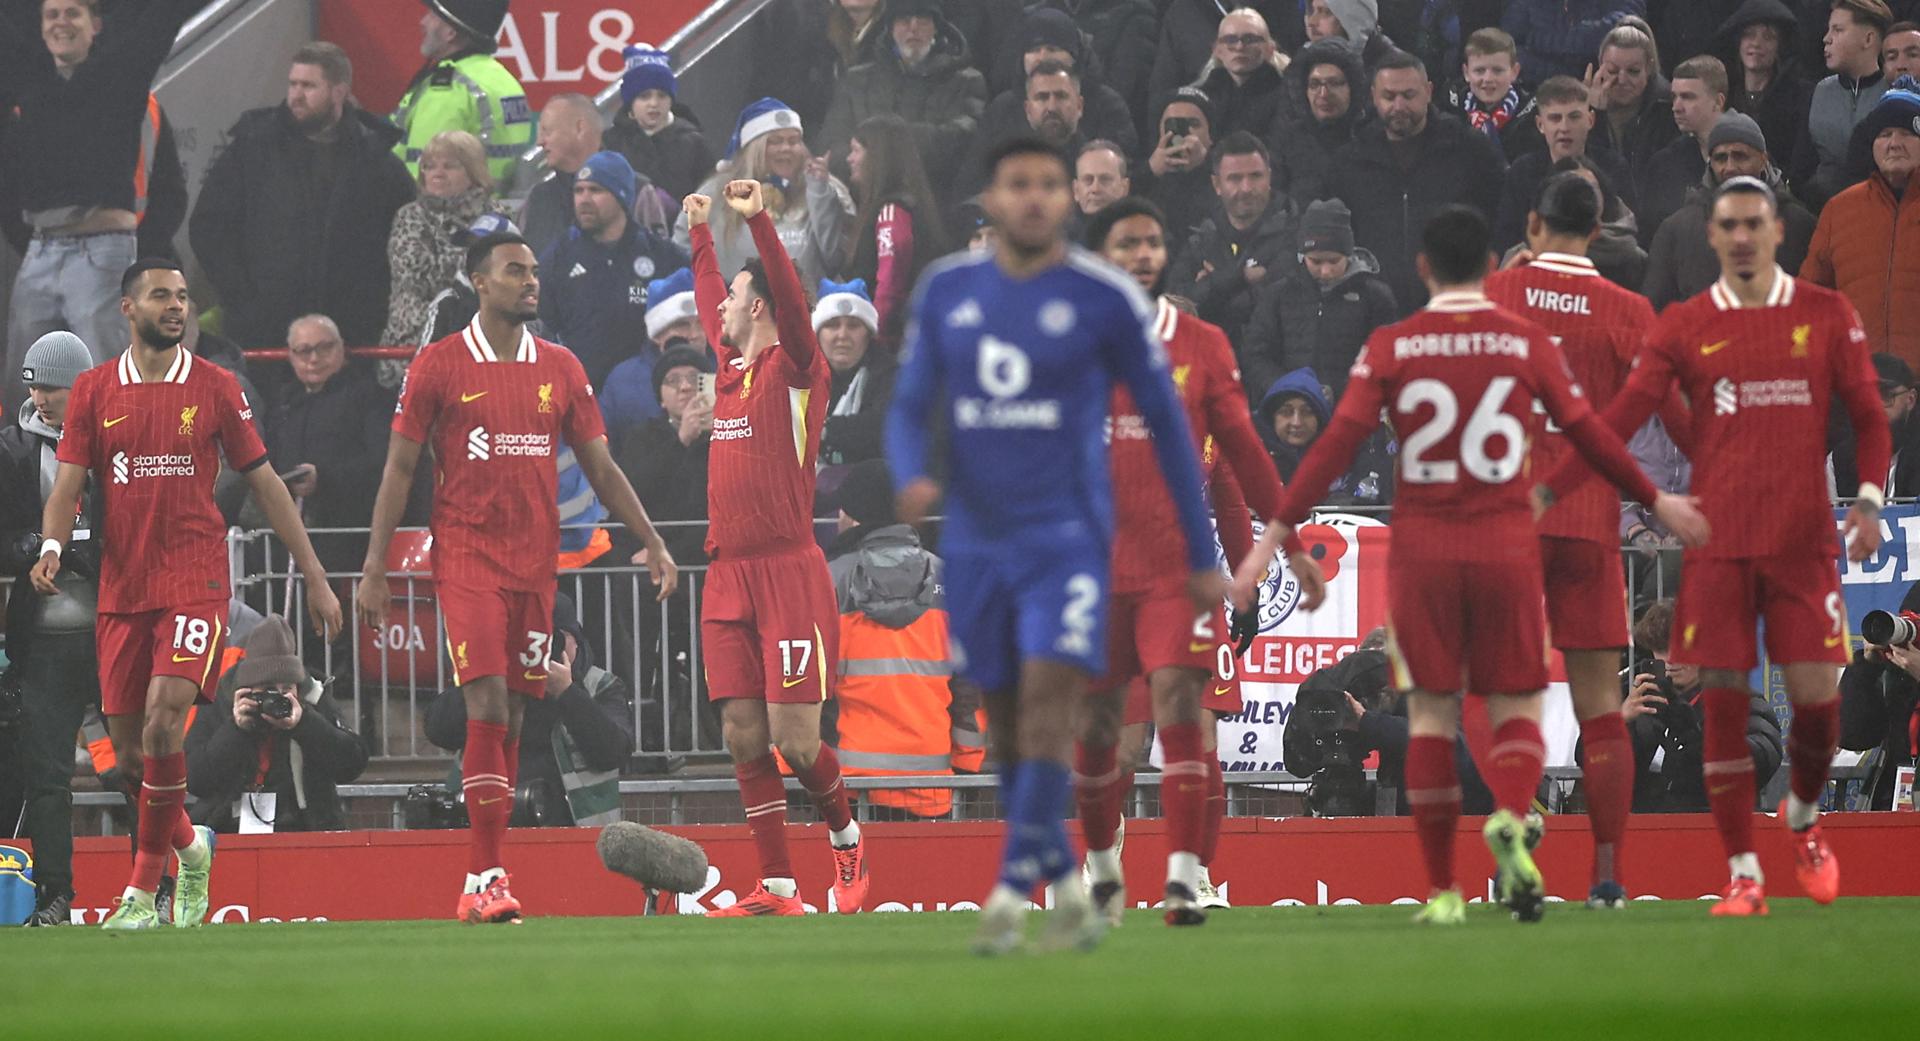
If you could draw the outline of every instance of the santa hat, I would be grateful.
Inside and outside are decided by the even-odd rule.
[[[744,107],[740,114],[725,156],[730,160],[743,148],[761,136],[783,129],[804,130],[798,114],[783,102],[771,97],[764,97]]]
[[[623,105],[630,106],[635,98],[650,90],[659,90],[675,97],[677,93],[676,79],[667,53],[645,44],[638,44],[625,47],[626,70],[622,77],[620,90]]]
[[[877,310],[871,301],[864,280],[857,278],[841,284],[822,279],[818,302],[813,313],[813,328],[817,332],[828,322],[838,317],[849,316],[859,319],[873,332],[877,332],[878,322]]]
[[[693,276],[691,270],[683,267],[664,278],[650,282],[647,286],[648,305],[645,316],[648,339],[657,339],[667,328],[680,321],[697,316],[697,305],[695,297]]]

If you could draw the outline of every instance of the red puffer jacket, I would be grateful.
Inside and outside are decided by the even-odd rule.
[[[1843,292],[1859,311],[1874,350],[1895,354],[1913,366],[1920,366],[1920,171],[1914,172],[1901,196],[1897,199],[1884,176],[1876,174],[1836,195],[1822,212],[1799,277]]]

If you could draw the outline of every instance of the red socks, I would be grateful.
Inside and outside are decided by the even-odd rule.
[[[1728,857],[1755,851],[1752,836],[1752,816],[1757,799],[1752,759],[1745,737],[1750,700],[1746,690],[1710,687],[1701,694],[1705,714],[1703,774],[1711,811]],[[1820,768],[1824,776],[1827,762],[1823,758]]]
[[[1098,747],[1078,742],[1073,780],[1075,801],[1088,851],[1113,849],[1122,815],[1122,793],[1129,789],[1120,787],[1121,774],[1117,767],[1117,750],[1115,746]]]
[[[1206,755],[1206,766],[1208,770],[1208,784],[1205,816],[1200,861],[1203,866],[1210,866],[1216,854],[1226,808],[1226,797],[1223,774],[1217,755]]]
[[[1595,845],[1592,882],[1620,881],[1620,854],[1633,794],[1634,764],[1631,741],[1623,718],[1619,712],[1609,712],[1580,723],[1584,760],[1582,764],[1588,809]]]
[[[786,815],[786,793],[774,758],[770,753],[748,763],[736,764],[735,769],[748,824],[759,854],[762,878],[793,878],[785,835]]]
[[[1837,741],[1838,717],[1838,698],[1823,703],[1795,705],[1787,743],[1787,754],[1790,765],[1792,794],[1803,803],[1817,806],[1824,794]]]
[[[463,787],[470,824],[469,873],[477,875],[503,865],[501,849],[513,805],[513,791],[509,783],[506,746],[508,725],[468,719],[467,738],[462,757]]]
[[[1199,854],[1203,849],[1210,782],[1205,760],[1201,727],[1196,723],[1182,723],[1161,727],[1159,735],[1164,753],[1162,805],[1169,833],[1169,851]]]
[[[1461,810],[1461,793],[1454,758],[1454,743],[1449,739],[1427,736],[1413,736],[1409,742],[1405,764],[1406,794],[1432,890],[1454,889],[1454,837]]]
[[[516,738],[504,742],[503,746],[505,767],[505,773],[510,791],[517,790],[517,784],[519,772],[519,742]]]
[[[1485,756],[1488,773],[1486,779],[1497,808],[1523,816],[1529,811],[1543,775],[1545,751],[1543,738],[1537,721],[1517,717],[1507,720],[1493,731],[1493,743]]]
[[[838,759],[834,749],[823,742],[812,766],[804,769],[794,763],[794,773],[808,793],[829,828],[835,831],[845,830],[851,820],[851,813]]]
[[[135,856],[130,884],[137,889],[153,893],[173,850],[190,844],[194,837],[184,809],[186,790],[186,759],[183,752],[147,757],[144,762],[144,780],[138,793],[139,806]]]

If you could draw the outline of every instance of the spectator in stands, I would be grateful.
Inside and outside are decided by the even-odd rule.
[[[1079,73],[1083,112],[1079,122],[1084,137],[1110,139],[1120,144],[1123,154],[1133,155],[1139,147],[1138,119],[1121,95],[1105,81],[1090,53],[1084,33],[1068,15],[1052,8],[1037,7],[1028,11],[1023,22],[1024,36],[1019,84],[995,96],[981,119],[981,142],[991,143],[1034,132],[1028,120],[1028,85],[1033,71],[1045,61],[1065,65]],[[973,171],[964,180],[971,184]]]
[[[622,106],[606,136],[606,147],[622,153],[635,170],[676,200],[690,194],[713,172],[716,157],[692,111],[676,107],[677,81],[666,52],[643,46],[629,46],[625,52],[628,65],[620,83]]]
[[[1920,749],[1920,721],[1920,647],[1909,644],[1883,647],[1868,645],[1845,669],[1840,678],[1840,748],[1869,753],[1874,769],[1866,784],[1872,810],[1891,810],[1898,768],[1915,765]],[[1904,612],[1920,612],[1920,585],[1908,588],[1899,609]]]
[[[1645,189],[1637,198],[1635,210],[1643,245],[1649,245],[1661,224],[1681,207],[1689,190],[1700,183],[1707,172],[1708,141],[1726,107],[1727,76],[1725,68],[1717,58],[1701,55],[1683,61],[1677,66],[1671,83],[1673,120],[1681,135],[1661,148],[1648,162]]]
[[[891,352],[875,348],[881,321],[860,279],[845,283],[822,282],[812,318],[817,339],[833,373],[828,411],[819,457],[822,465],[848,464],[881,457],[883,424],[897,374],[897,365]]]
[[[590,382],[599,387],[614,366],[634,356],[651,356],[653,343],[644,335],[648,285],[657,274],[673,272],[689,264],[689,256],[669,239],[658,238],[630,218],[637,184],[636,175],[620,152],[602,151],[590,156],[576,176],[573,188],[574,224],[541,260],[542,278],[539,312],[547,337],[568,347],[579,359]]]
[[[654,376],[657,359],[677,346],[706,350],[704,331],[697,318],[691,269],[682,268],[661,279],[649,283],[646,288],[647,307],[644,319],[646,335],[652,346],[615,365],[597,395],[611,444],[623,444],[628,434],[661,412],[659,388]]]
[[[1179,88],[1194,83],[1212,55],[1217,40],[1219,24],[1228,13],[1241,8],[1250,8],[1262,14],[1282,51],[1290,54],[1304,44],[1299,0],[1254,0],[1236,5],[1224,0],[1173,0],[1158,5],[1163,9],[1157,47],[1149,77],[1147,98],[1163,99]]]
[[[1637,290],[1645,281],[1648,254],[1639,244],[1636,216],[1619,197],[1610,180],[1595,162],[1593,154],[1559,160],[1551,168],[1550,173],[1577,172],[1589,180],[1602,192],[1603,204],[1599,233],[1589,246],[1588,256],[1603,277],[1625,288]]]
[[[1570,158],[1590,159],[1616,191],[1626,190],[1632,179],[1624,161],[1608,150],[1591,148],[1594,114],[1588,103],[1588,88],[1578,80],[1560,75],[1542,83],[1537,94],[1534,121],[1544,144],[1515,159],[1508,169],[1498,213],[1492,228],[1492,245],[1503,251],[1523,241],[1527,217],[1540,186],[1549,175],[1554,164]]]
[[[713,423],[714,397],[701,391],[700,376],[714,372],[714,364],[706,350],[683,346],[668,349],[654,367],[655,386],[661,413],[643,424],[625,439],[617,459],[655,523],[678,521],[706,521],[708,456]],[[663,526],[663,539],[677,562],[705,563],[704,532],[693,526]]]
[[[603,150],[602,118],[592,98],[574,92],[553,96],[540,113],[537,141],[547,173],[529,190],[518,222],[536,257],[545,257],[574,225],[574,178],[590,156]]]
[[[1089,139],[1083,127],[1086,110],[1084,82],[1078,69],[1061,62],[1044,61],[1035,65],[1027,77],[1021,123],[1006,136],[1032,136],[1050,144],[1069,161]],[[986,157],[1006,138],[991,138],[983,135],[977,139],[958,184],[970,194],[984,190],[989,173]]]
[[[1659,226],[1649,249],[1647,275],[1642,291],[1657,310],[1705,291],[1721,274],[1718,256],[1707,242],[1707,222],[1715,186],[1733,177],[1748,176],[1765,180],[1776,192],[1778,213],[1786,228],[1776,260],[1790,274],[1799,274],[1816,227],[1816,217],[1794,198],[1778,168],[1771,161],[1769,148],[1758,124],[1746,114],[1731,112],[1720,115],[1707,140],[1709,169],[1690,187],[1685,204]]]
[[[1081,222],[1120,199],[1133,194],[1126,156],[1116,143],[1100,138],[1084,145],[1075,158],[1073,192],[1077,213]]]
[[[1285,373],[1301,369],[1327,374],[1330,396],[1335,404],[1345,389],[1349,370],[1369,335],[1377,328],[1396,320],[1399,310],[1390,289],[1378,274],[1378,261],[1355,243],[1347,205],[1335,199],[1311,202],[1300,221],[1300,264],[1284,266],[1273,284],[1256,291],[1254,309],[1242,342],[1241,365],[1247,387],[1270,387]]]
[[[1880,487],[1900,489],[1887,494],[1905,498],[1911,497],[1920,486],[1920,417],[1916,404],[1920,399],[1920,389],[1911,366],[1894,355],[1876,351],[1871,357],[1885,413],[1892,437],[1893,457]],[[1844,435],[1829,439],[1836,442],[1830,457],[1830,494],[1836,497],[1852,494],[1858,487],[1857,443],[1849,423]]]
[[[1881,68],[1881,49],[1894,19],[1884,0],[1833,0],[1823,48],[1827,69],[1832,73],[1815,86],[1807,119],[1807,130],[1797,144],[1789,174],[1797,193],[1814,211],[1822,210],[1830,199],[1860,179],[1866,171],[1855,172],[1848,165],[1848,146],[1855,127],[1865,119],[1889,86]]]
[[[343,721],[324,683],[310,674],[298,654],[293,633],[285,620],[272,614],[254,628],[245,641],[246,656],[221,677],[214,702],[197,713],[185,737],[189,793],[196,798],[191,819],[218,832],[299,832],[347,830],[347,819],[336,788],[359,777],[369,759],[366,746]]]
[[[1505,172],[1503,156],[1491,141],[1458,118],[1438,112],[1432,105],[1432,86],[1420,60],[1402,52],[1382,60],[1374,73],[1371,92],[1377,119],[1359,130],[1354,141],[1334,160],[1331,193],[1345,201],[1353,215],[1356,241],[1375,255],[1400,307],[1410,310],[1424,305],[1428,293],[1414,266],[1421,230],[1429,217],[1447,204],[1472,204],[1484,214],[1495,211]]]
[[[1519,60],[1531,83],[1540,83],[1557,74],[1579,78],[1603,49],[1603,42],[1626,16],[1645,16],[1647,0],[1510,0],[1500,26],[1514,37],[1520,49]],[[1656,59],[1645,71],[1657,76],[1660,68]]]
[[[919,274],[930,260],[947,252],[938,209],[908,124],[894,116],[877,116],[860,125],[850,143],[847,158],[857,210],[850,262],[847,268],[855,278],[873,286],[873,305],[877,308],[879,341],[890,351],[900,346],[910,297]]]
[[[913,126],[915,141],[927,170],[939,173],[941,187],[951,183],[978,131],[988,96],[983,74],[968,65],[967,42],[943,17],[943,0],[890,0],[886,7],[892,46],[872,62],[850,69],[840,84],[826,120],[817,137],[818,147],[830,155],[842,155],[856,128],[874,115],[891,114],[900,117]]]
[[[1303,368],[1287,373],[1270,386],[1256,410],[1255,424],[1283,481],[1289,480],[1329,422],[1332,410],[1324,387],[1313,370]],[[1389,429],[1382,423],[1368,435],[1347,473],[1331,484],[1325,503],[1343,505],[1382,506],[1390,504],[1393,492],[1393,473],[1397,449]]]
[[[1788,161],[1795,153],[1806,124],[1806,115],[1811,101],[1812,85],[1802,72],[1793,43],[1797,20],[1783,0],[1745,0],[1719,29],[1720,50],[1730,75],[1729,108],[1749,115],[1758,122],[1772,154]]]
[[[471,322],[478,311],[478,298],[462,266],[455,273],[455,283],[439,293],[428,303],[422,333],[403,346],[424,346],[460,332]],[[490,210],[477,217],[468,227],[453,234],[451,243],[462,252],[474,241],[497,233],[518,234],[518,228],[504,216]],[[383,361],[379,365],[382,385],[397,387],[405,367],[402,363]],[[538,328],[537,318],[533,325]]]
[[[127,323],[119,308],[119,278],[144,247],[164,253],[186,212],[185,184],[169,132],[148,90],[184,21],[202,5],[196,0],[158,0],[124,9],[101,47],[94,44],[103,27],[97,0],[40,0],[38,34],[17,25],[12,8],[0,13],[0,95],[12,96],[0,167],[0,198],[33,229],[10,296],[3,400],[17,404],[24,394],[18,376],[25,352],[42,334],[62,328],[76,331],[100,362],[127,346]]]
[[[1156,144],[1147,162],[1142,186],[1145,194],[1163,208],[1168,220],[1168,244],[1175,260],[1186,239],[1205,221],[1213,205],[1210,155],[1214,144],[1212,100],[1199,87],[1181,87],[1162,101],[1155,123]]]
[[[1300,51],[1289,68],[1287,79],[1297,94],[1290,107],[1295,112],[1266,135],[1269,146],[1274,150],[1276,186],[1297,201],[1326,198],[1332,192],[1328,179],[1332,158],[1350,143],[1365,114],[1365,102],[1356,103],[1356,93],[1364,97],[1367,79],[1357,53],[1340,39],[1314,41]]]
[[[199,194],[189,228],[194,253],[221,300],[221,329],[245,348],[280,346],[289,322],[301,314],[323,312],[333,316],[349,344],[377,345],[387,316],[390,281],[386,249],[395,216],[414,196],[414,186],[404,164],[390,153],[399,136],[390,124],[351,103],[352,67],[344,51],[329,42],[306,43],[292,59],[285,102],[247,112],[234,125]]]
[[[1230,13],[1220,21],[1211,58],[1195,82],[1213,99],[1215,132],[1222,139],[1239,130],[1257,135],[1267,133],[1282,114],[1285,97],[1284,73],[1289,59],[1278,52],[1266,21],[1257,11],[1241,8]]]
[[[1517,84],[1521,69],[1517,59],[1517,48],[1511,36],[1495,27],[1476,31],[1465,43],[1465,57],[1461,66],[1462,79],[1449,85],[1446,110],[1461,115],[1470,125],[1498,143],[1509,162],[1536,149],[1540,138],[1534,117],[1536,108],[1535,98]]]
[[[1700,703],[1700,668],[1667,661],[1674,616],[1672,599],[1662,599],[1649,607],[1632,629],[1636,646],[1664,664],[1664,670],[1640,671],[1638,662],[1623,712],[1633,741],[1636,763],[1634,813],[1703,812],[1708,808],[1703,772],[1704,708]],[[1785,757],[1781,733],[1767,700],[1751,691],[1746,737],[1753,764],[1756,791],[1764,790]]]
[[[1882,51],[1882,65],[1884,78],[1890,84],[1905,76],[1920,79],[1920,25],[1912,21],[1902,21],[1890,27]]]
[[[956,224],[966,237],[966,250],[971,252],[991,251],[997,243],[998,233],[976,195],[961,203],[956,212]]]
[[[396,150],[416,175],[424,157],[440,134],[456,130],[474,136],[482,146],[490,186],[511,184],[518,157],[534,144],[535,126],[525,92],[518,80],[494,57],[495,43],[506,16],[510,0],[426,0],[427,11],[421,20],[423,64],[401,98],[393,119],[404,135]]]
[[[1870,143],[1873,173],[1863,182],[1845,189],[1822,211],[1800,276],[1844,293],[1861,314],[1872,349],[1896,355],[1911,364],[1920,364],[1920,249],[1915,248],[1914,230],[1920,219],[1920,97],[1914,81],[1905,79],[1888,92],[1863,122],[1862,137]]]
[[[1636,207],[1647,182],[1647,167],[1655,153],[1681,134],[1673,118],[1670,84],[1661,72],[1658,47],[1642,19],[1632,17],[1609,32],[1586,79],[1591,107],[1598,114],[1597,127],[1602,133],[1598,146],[1623,158],[1631,179],[1618,190]]]
[[[543,698],[529,700],[518,734],[518,770],[511,825],[517,827],[602,826],[622,818],[617,776],[636,746],[632,697],[625,683],[597,665],[597,659],[570,598],[563,593],[554,597],[553,646]],[[441,693],[426,710],[427,739],[454,753],[465,747],[468,708],[457,687]]]
[[[350,358],[339,327],[326,314],[311,314],[296,318],[283,333],[294,380],[270,402],[267,445],[275,471],[287,476],[288,489],[300,502],[308,528],[368,528],[387,450],[395,394],[377,384],[371,364]],[[329,570],[346,570],[364,556],[365,537],[315,535],[315,549]]]
[[[1018,88],[1023,79],[1018,57],[1024,45],[1024,19],[1029,0],[961,0],[944,4],[943,12],[955,35],[966,42],[968,63],[984,75],[989,98],[1004,91]]]
[[[1305,0],[1303,5],[1305,35],[1309,43],[1331,38],[1344,40],[1358,52],[1365,67],[1370,73],[1380,61],[1396,50],[1394,43],[1379,27],[1379,0]]]
[[[1224,138],[1211,150],[1212,193],[1218,204],[1213,214],[1198,226],[1181,249],[1167,276],[1167,292],[1192,300],[1200,317],[1221,327],[1237,346],[1253,311],[1254,293],[1297,261],[1297,214],[1289,198],[1273,191],[1270,156],[1263,144],[1252,135],[1242,131]]]
[[[829,172],[827,157],[813,158],[808,153],[798,115],[777,99],[763,98],[742,109],[721,168],[699,188],[699,193],[718,199],[727,181],[738,178],[762,181],[766,206],[804,283],[815,283],[839,267],[855,213],[851,197],[844,184]],[[717,264],[724,276],[758,255],[744,221],[729,207],[712,220]],[[689,248],[688,224],[683,213],[675,227],[674,240],[683,249]]]
[[[743,27],[753,41],[754,63],[745,71],[747,95],[786,98],[807,125],[823,126],[837,86],[849,69],[882,58],[892,43],[883,0],[774,0]],[[977,43],[969,33],[969,43]]]
[[[1104,74],[1104,83],[1118,93],[1137,139],[1139,122],[1137,116],[1146,110],[1160,19],[1153,0],[1037,0],[1027,8],[1029,19],[1042,10],[1053,9],[1071,16],[1071,23],[1089,38],[1089,53]]]
[[[426,323],[428,303],[455,283],[464,259],[464,247],[455,240],[485,213],[507,216],[505,208],[492,199],[493,182],[480,140],[466,131],[443,132],[427,143],[418,161],[420,196],[397,211],[388,241],[387,256],[392,279],[387,320],[380,342],[397,345],[418,342]]]

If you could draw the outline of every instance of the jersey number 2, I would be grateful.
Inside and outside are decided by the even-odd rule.
[[[1394,408],[1404,416],[1431,405],[1433,417],[1407,437],[1402,457],[1401,480],[1415,484],[1457,484],[1462,466],[1470,476],[1485,484],[1503,484],[1519,474],[1526,447],[1525,428],[1520,419],[1503,410],[1517,380],[1509,375],[1493,378],[1459,433],[1458,461],[1428,458],[1428,454],[1457,427],[1461,406],[1452,388],[1441,380],[1426,378],[1413,380],[1402,387]],[[1504,440],[1504,448],[1498,456],[1489,455],[1488,444],[1497,436]]]

